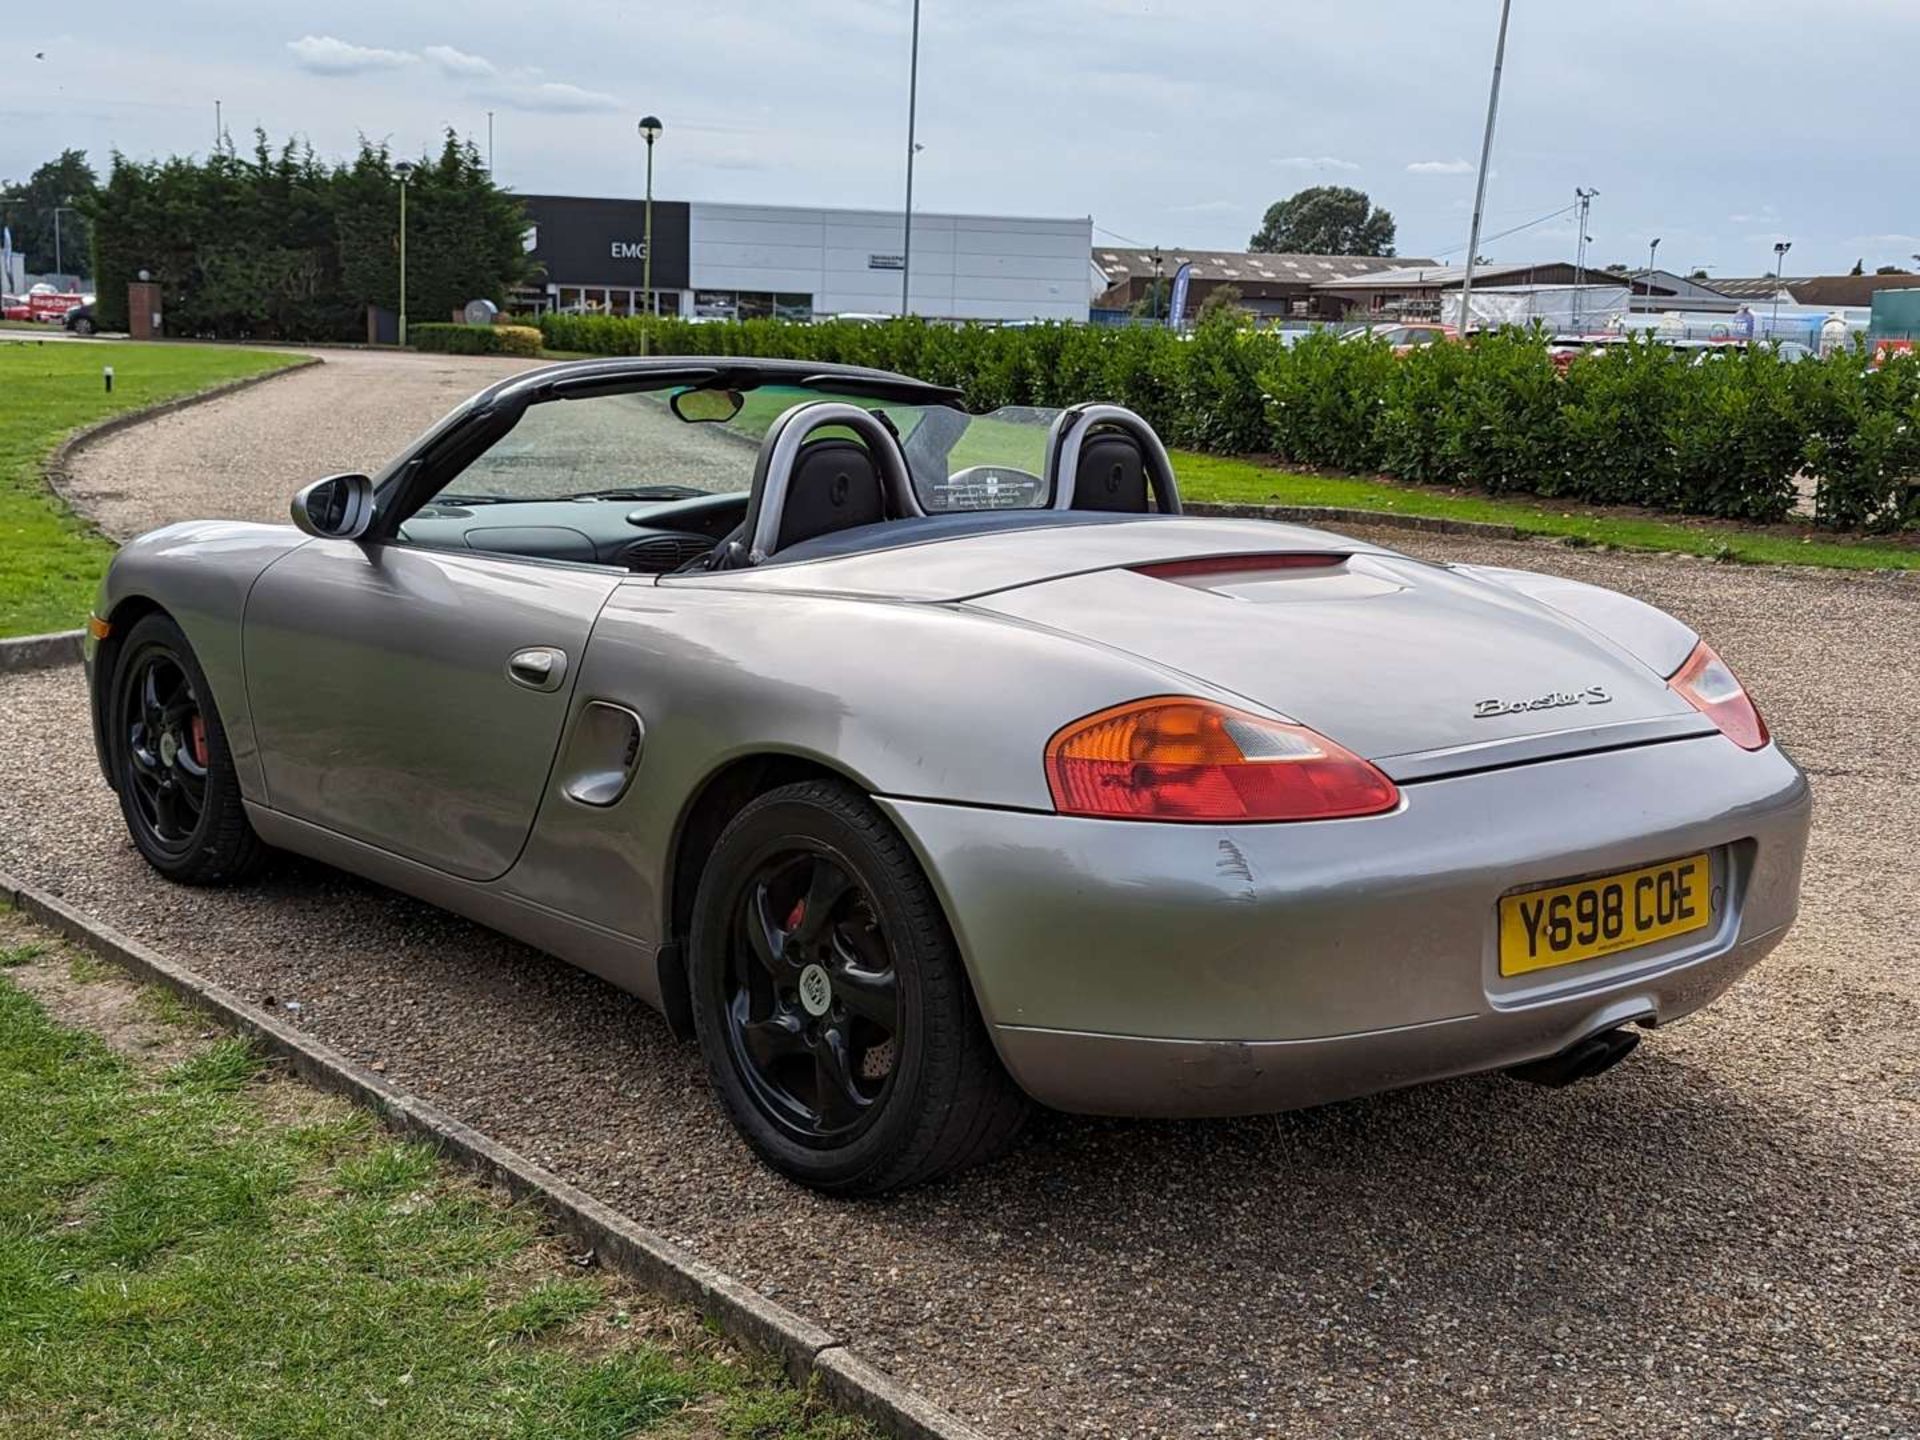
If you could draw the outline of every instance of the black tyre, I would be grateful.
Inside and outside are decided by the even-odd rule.
[[[736,1126],[766,1161],[800,1182],[829,1193],[871,1195],[918,1184],[996,1156],[1014,1139],[1030,1107],[993,1052],[941,908],[910,850],[875,807],[850,785],[811,780],[774,790],[743,807],[716,843],[700,881],[691,936],[689,977],[696,1029],[716,1089]]]
[[[130,837],[147,861],[166,878],[185,884],[207,885],[245,878],[256,870],[267,853],[246,817],[227,739],[206,679],[183,633],[170,617],[157,613],[139,620],[120,644],[106,701],[106,730],[116,787]]]
[[[96,324],[91,318],[83,317],[75,321],[71,327],[74,333],[83,336],[91,336],[96,333]]]

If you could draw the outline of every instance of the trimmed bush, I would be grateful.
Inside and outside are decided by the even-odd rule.
[[[429,352],[459,354],[499,354],[537,358],[542,354],[543,339],[541,330],[531,326],[504,324],[475,325],[444,323],[409,325],[407,337],[411,348]]]
[[[550,315],[539,322],[548,349],[603,354],[637,354],[645,331],[653,354],[792,357],[894,370],[959,389],[970,409],[1107,400],[1139,411],[1172,445],[1210,452],[1272,454],[1294,463],[1436,483],[1763,522],[1790,514],[1800,474],[1817,475],[1816,522],[1833,527],[1890,529],[1920,523],[1920,358],[1900,357],[1871,373],[1859,352],[1789,366],[1768,347],[1718,352],[1703,360],[1645,339],[1578,358],[1561,374],[1538,331],[1506,330],[1463,344],[1438,343],[1398,356],[1381,340],[1316,331],[1290,347],[1217,311],[1184,336],[1154,327],[947,327],[923,321],[695,324],[684,320]]]

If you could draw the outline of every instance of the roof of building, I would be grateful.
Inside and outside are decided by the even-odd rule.
[[[1745,300],[1770,300],[1778,289],[1797,304],[1822,306],[1863,307],[1871,305],[1873,294],[1882,289],[1920,288],[1920,273],[1882,275],[1790,276],[1783,279],[1771,275],[1728,279],[1714,278],[1708,283],[1723,294]]]
[[[1463,284],[1465,265],[1403,260],[1392,268],[1347,273],[1321,282],[1319,288],[1339,290],[1447,289]],[[1512,282],[1514,277],[1530,277],[1538,271],[1573,270],[1573,263],[1564,261],[1546,261],[1516,264],[1486,264],[1474,266],[1476,283],[1496,284]],[[1588,273],[1598,279],[1608,274],[1597,267],[1589,267]]]
[[[1312,284],[1379,268],[1383,257],[1276,253],[1200,251],[1165,247],[1158,249],[1096,247],[1093,252],[1093,262],[1113,286],[1135,278],[1151,278],[1155,275],[1154,254],[1161,256],[1161,275],[1172,276],[1184,264],[1191,263],[1193,280],[1293,284]],[[1433,262],[1412,260],[1402,264],[1429,264]]]

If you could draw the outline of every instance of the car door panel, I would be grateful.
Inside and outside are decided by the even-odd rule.
[[[282,558],[262,575],[248,600],[244,624],[246,682],[270,807],[465,879],[493,880],[511,868],[531,829],[570,707],[572,693],[595,617],[623,576],[613,572],[509,557],[319,539]],[[559,682],[532,685],[524,664],[510,664],[530,650],[559,656]]]

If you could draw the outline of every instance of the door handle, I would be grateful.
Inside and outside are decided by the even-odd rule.
[[[509,679],[518,684],[537,691],[550,692],[558,689],[564,680],[567,667],[567,658],[564,652],[552,646],[536,646],[517,651],[508,660],[506,670]]]

